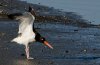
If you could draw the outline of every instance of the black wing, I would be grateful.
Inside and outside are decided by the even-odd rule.
[[[22,16],[24,14],[20,13],[12,13],[14,14],[9,14],[7,15],[9,19],[14,19],[18,16]]]

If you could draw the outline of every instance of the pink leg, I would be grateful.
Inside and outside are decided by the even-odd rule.
[[[31,57],[29,55],[29,45],[25,45],[25,47],[26,55],[27,59],[35,59]]]

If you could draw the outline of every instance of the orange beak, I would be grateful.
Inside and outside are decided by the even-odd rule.
[[[46,41],[44,41],[44,44],[50,48],[53,49],[53,47]]]

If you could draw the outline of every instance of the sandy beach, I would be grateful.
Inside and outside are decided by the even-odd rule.
[[[24,47],[23,45],[20,45],[13,42],[10,42],[13,38],[17,36],[18,26],[18,24],[17,23],[12,21],[8,23],[9,22],[3,21],[1,22],[0,23],[0,64],[3,65],[99,65],[100,63],[100,29],[96,28],[86,28],[76,27],[68,25],[61,24],[45,23],[46,24],[40,23],[35,23],[35,28],[37,28],[38,32],[42,34],[41,35],[45,36],[49,42],[53,45],[54,49],[53,50],[46,47],[42,44],[37,42],[33,43],[30,44],[30,52],[31,56],[35,58],[36,59],[31,60],[27,60],[24,54],[25,54]]]

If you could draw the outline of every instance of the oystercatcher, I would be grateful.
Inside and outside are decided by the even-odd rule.
[[[42,36],[35,30],[34,25],[35,15],[33,10],[30,6],[29,9],[29,11],[28,12],[20,13],[16,13],[10,14],[9,13],[8,18],[12,19],[17,20],[20,22],[19,25],[19,27],[18,36],[11,41],[14,42],[18,42],[16,43],[25,45],[25,50],[27,59],[35,59],[31,57],[30,58],[29,49],[29,43],[32,42],[36,42],[34,41],[44,43],[45,45],[52,49],[54,48],[46,41],[46,39]]]

